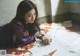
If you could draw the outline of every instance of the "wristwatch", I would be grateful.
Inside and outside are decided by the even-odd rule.
[[[44,35],[42,34],[41,34],[36,37],[42,40]]]

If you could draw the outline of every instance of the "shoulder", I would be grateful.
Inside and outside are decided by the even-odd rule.
[[[24,28],[23,24],[19,21],[16,22],[11,26],[15,27],[19,27]]]
[[[22,26],[24,25],[19,21],[18,21],[13,25],[17,25]]]
[[[19,21],[18,21],[14,24],[20,25],[24,25]]]

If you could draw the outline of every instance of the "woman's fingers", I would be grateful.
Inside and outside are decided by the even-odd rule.
[[[48,37],[49,38],[43,38],[42,42],[44,43],[42,44],[51,44],[49,43],[53,40],[52,39]]]
[[[39,36],[39,32],[37,32],[36,31],[35,36]]]

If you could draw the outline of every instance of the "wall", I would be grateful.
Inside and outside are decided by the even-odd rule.
[[[21,0],[0,0],[0,25],[2,25],[8,23],[10,20],[11,22],[11,18],[12,19],[15,17],[16,11],[18,4]]]
[[[50,0],[38,0],[36,1],[38,10],[39,17],[43,17],[49,15],[51,15],[51,9]]]
[[[51,0],[51,6],[52,12],[52,16],[63,14],[69,11],[72,12],[80,14],[80,2],[74,2],[70,3],[72,2],[68,3],[64,2],[64,0]]]
[[[52,17],[56,15],[59,15],[65,13],[69,11],[68,8],[69,10],[68,5],[69,4],[64,3],[64,0],[51,0],[51,5],[52,13]]]
[[[80,2],[78,3],[74,2],[76,3],[69,3],[69,7],[71,12],[77,13],[80,14]]]
[[[53,21],[58,21],[71,20],[76,23],[79,23],[80,25],[79,21],[80,23],[80,2],[64,2],[64,0],[58,0],[54,1],[56,0],[51,0],[51,5],[52,13]]]

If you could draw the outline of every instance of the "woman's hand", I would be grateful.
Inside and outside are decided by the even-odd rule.
[[[41,30],[39,33],[39,31],[35,33],[35,36],[39,36],[41,33],[41,35],[45,35],[46,33],[45,32]]]
[[[40,33],[38,32],[40,31],[36,32],[34,36],[36,37],[39,36]]]
[[[51,43],[52,39],[51,36],[47,35],[43,36],[45,35],[40,36],[39,32],[36,32],[35,34],[36,38],[37,36],[40,40],[41,38],[42,44],[46,45]]]
[[[42,43],[45,45],[50,44],[52,40],[53,39],[49,36],[44,36],[42,40]]]

